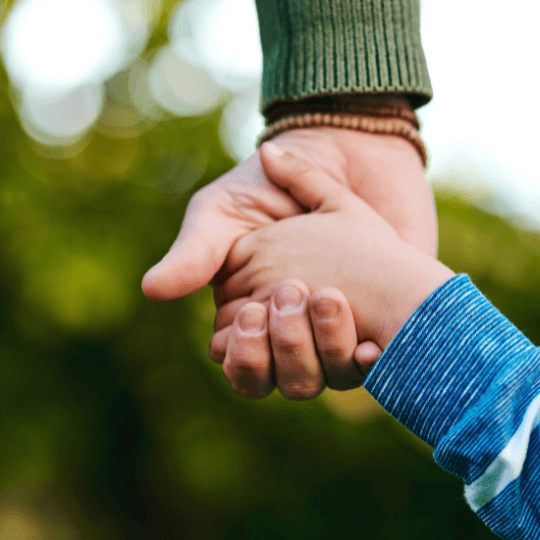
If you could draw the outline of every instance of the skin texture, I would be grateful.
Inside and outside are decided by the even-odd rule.
[[[216,317],[218,331],[212,340],[210,352],[217,361],[223,360],[224,372],[235,390],[251,397],[264,397],[277,386],[284,396],[293,399],[307,399],[317,396],[328,385],[338,390],[359,386],[374,360],[366,358],[366,351],[354,353],[353,324],[358,340],[375,344],[382,351],[424,299],[454,274],[433,258],[401,240],[395,230],[372,208],[322,171],[301,158],[288,154],[281,158],[272,157],[266,144],[261,149],[263,165],[269,177],[292,194],[301,204],[310,208],[311,213],[290,218],[264,227],[244,236],[235,244],[221,273],[225,277],[216,288],[216,303],[222,306]],[[338,307],[338,313],[328,321],[316,309]],[[250,330],[243,319],[260,323]],[[246,299],[246,303],[238,308],[237,299]],[[285,277],[293,278],[276,286]],[[320,290],[310,298],[310,291]]]
[[[165,301],[184,297],[195,292],[210,282],[225,262],[228,252],[235,242],[246,233],[276,221],[312,210],[301,205],[285,190],[278,187],[267,178],[260,161],[260,152],[255,152],[250,158],[196,193],[190,201],[179,235],[164,258],[145,274],[142,284],[143,293],[152,300]],[[272,140],[276,145],[295,154],[326,173],[328,177],[362,198],[388,222],[402,239],[435,257],[437,246],[437,227],[433,197],[418,153],[410,143],[396,136],[374,135],[350,130],[326,127],[306,128],[284,133]]]
[[[193,293],[209,283],[214,285],[217,309],[230,302],[235,309],[229,309],[225,318],[218,312],[215,324],[216,329],[232,325],[237,310],[250,301],[249,297],[229,298],[221,293],[220,284],[226,277],[225,262],[231,249],[242,236],[267,225],[314,210],[310,204],[300,204],[294,194],[270,181],[267,170],[263,170],[260,150],[245,161],[195,194],[188,207],[178,237],[162,260],[145,274],[142,284],[143,293],[152,300],[167,301],[183,297]],[[434,257],[437,250],[437,232],[435,211],[432,194],[418,153],[410,143],[396,136],[376,135],[331,127],[316,127],[286,132],[273,139],[273,143],[305,160],[308,165],[325,173],[326,179],[359,196],[387,221],[399,237]],[[374,362],[381,352],[371,341],[361,343],[356,353]],[[312,351],[312,361],[320,360],[319,351]]]
[[[282,394],[292,399],[307,399],[315,397],[321,393],[325,386],[338,390],[358,388],[382,351],[374,342],[365,342],[358,346],[353,315],[349,303],[339,290],[328,287],[321,289],[310,296],[308,285],[297,279],[287,279],[277,285],[268,304],[249,302],[240,309],[232,325],[215,335],[211,345],[216,361],[223,362],[223,370],[234,390],[248,397],[261,398],[270,394],[276,388],[276,380]],[[300,292],[302,299],[299,306],[278,309],[278,300],[283,288],[288,289],[292,284]],[[329,308],[335,313],[328,317]],[[322,310],[316,309],[322,305]]]

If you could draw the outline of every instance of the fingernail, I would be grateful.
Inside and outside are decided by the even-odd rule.
[[[329,319],[334,318],[338,313],[339,307],[336,301],[324,299],[316,303],[313,308],[317,316],[321,319]]]
[[[303,296],[297,288],[293,286],[288,285],[281,288],[276,294],[274,301],[275,304],[278,309],[283,312],[292,311],[299,307],[302,302]]]
[[[280,147],[275,144],[270,142],[266,142],[265,144],[266,150],[269,154],[274,156],[277,157],[282,157],[284,153],[284,152]]]
[[[241,314],[239,323],[242,331],[247,332],[258,332],[262,331],[265,327],[266,319],[266,313],[258,309],[251,309],[245,311]]]

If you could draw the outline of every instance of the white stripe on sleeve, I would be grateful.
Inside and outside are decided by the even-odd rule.
[[[530,404],[519,427],[507,445],[491,464],[482,476],[469,485],[465,486],[465,497],[472,509],[476,512],[506,488],[508,484],[520,476],[527,453],[530,435],[534,428],[540,424],[540,394]]]

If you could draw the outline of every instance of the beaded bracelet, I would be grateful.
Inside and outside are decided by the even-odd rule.
[[[413,118],[404,118],[402,113],[399,117],[389,117],[385,115],[365,115],[341,113],[325,113],[318,112],[314,113],[296,114],[281,118],[267,127],[265,131],[259,138],[256,145],[257,149],[265,142],[282,133],[295,129],[323,126],[356,130],[369,133],[400,136],[410,142],[417,150],[426,168],[428,158],[426,148],[416,129],[418,124],[413,125]],[[412,113],[415,119],[417,117]]]
[[[278,101],[266,107],[264,111],[267,126],[276,122],[282,118],[310,113],[328,113],[333,114],[338,113],[365,116],[393,118],[402,118],[409,121],[415,129],[419,130],[419,122],[408,98],[402,95],[390,94],[372,94],[350,93],[341,94],[319,95],[304,99],[288,102]]]

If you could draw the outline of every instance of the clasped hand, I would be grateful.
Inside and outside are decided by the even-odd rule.
[[[292,152],[282,159],[270,155],[266,144],[239,169],[251,161],[253,179],[234,170],[198,193],[189,205],[181,232],[167,256],[144,276],[143,289],[149,298],[165,300],[187,295],[211,281],[218,310],[210,352],[216,361],[223,361],[224,372],[236,391],[255,398],[267,395],[277,386],[284,395],[294,399],[315,397],[327,386],[341,390],[359,386],[373,363],[418,300],[418,292],[406,298],[407,309],[395,310],[395,298],[402,300],[403,292],[387,288],[402,271],[400,258],[416,259],[419,255],[434,261],[419,250],[435,255],[436,226],[432,198],[419,159],[411,145],[395,137],[376,136],[330,128],[319,128],[286,133],[273,141]],[[261,169],[253,168],[257,155]],[[327,317],[332,308],[338,312],[332,317]],[[354,196],[352,188],[365,199]],[[420,250],[402,241],[416,244]],[[286,277],[288,281],[276,287]]]
[[[381,352],[428,294],[447,279],[435,260],[401,240],[394,229],[365,202],[302,159],[288,153],[280,158],[271,155],[264,146],[262,162],[274,182],[289,191],[299,203],[312,209],[310,213],[286,219],[261,228],[240,238],[230,252],[227,261],[216,278],[216,305],[221,306],[216,317],[216,332],[210,347],[211,357],[223,363],[223,370],[236,391],[247,396],[258,397],[268,395],[276,385],[284,396],[293,399],[308,399],[319,395],[326,386],[340,390],[358,387]],[[292,278],[275,286],[286,276]],[[310,299],[309,291],[317,291]],[[238,307],[247,298],[249,303]]]

